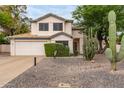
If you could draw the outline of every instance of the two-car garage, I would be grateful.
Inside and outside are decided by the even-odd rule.
[[[13,55],[19,56],[24,55],[22,56],[27,55],[28,56],[29,55],[31,56],[38,55],[36,56],[45,55],[44,46],[44,44],[48,41],[36,40],[22,40],[24,41],[20,40],[22,41],[16,40],[11,41],[12,44],[11,45],[11,55],[15,56]]]

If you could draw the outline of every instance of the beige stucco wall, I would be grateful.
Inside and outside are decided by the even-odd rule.
[[[8,52],[9,54],[10,50],[10,45],[5,44],[1,44],[3,45],[0,45],[0,52]]]
[[[76,38],[82,38],[83,37],[83,33],[79,30],[73,30],[72,33],[73,37]]]
[[[15,55],[15,43],[14,39],[11,39],[10,44],[10,55],[13,56]]]
[[[68,34],[72,35],[72,23],[66,22],[65,25],[65,32]]]
[[[83,54],[83,37],[79,39],[81,40],[79,41],[80,43],[80,54]]]
[[[56,42],[54,41],[68,41],[69,49],[70,49],[70,53],[73,53],[73,39],[64,35],[60,35],[56,37],[51,39],[51,42],[54,43]]]
[[[63,23],[63,32],[65,32],[69,34],[71,34],[72,30],[71,32],[72,27],[71,29],[71,23],[66,23],[66,22],[51,16],[49,17],[48,17],[37,22],[35,22],[31,23],[31,31],[32,35],[36,35],[45,36],[50,36],[59,32],[62,32],[60,31],[53,31],[53,23]],[[49,31],[39,31],[39,23],[49,23]]]

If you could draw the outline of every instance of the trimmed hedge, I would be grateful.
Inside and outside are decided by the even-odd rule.
[[[54,52],[57,51],[56,57],[62,57],[69,56],[69,48],[64,46],[65,45],[54,43],[46,43],[48,44],[44,44],[45,49],[45,53],[47,57],[54,57]]]

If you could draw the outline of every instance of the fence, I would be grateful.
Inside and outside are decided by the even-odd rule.
[[[0,47],[0,52],[7,53],[11,52],[10,51],[10,45],[8,44],[1,44]]]

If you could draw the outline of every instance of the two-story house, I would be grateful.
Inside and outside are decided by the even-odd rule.
[[[45,43],[61,43],[69,47],[70,51],[70,53],[74,53],[74,50],[79,52],[81,54],[83,53],[82,49],[83,43],[83,35],[84,34],[80,33],[80,29],[74,28],[73,25],[73,20],[69,20],[56,15],[51,13],[50,13],[32,21],[31,24],[31,32],[29,33],[17,35],[12,36],[11,39],[11,54],[12,56],[19,55],[45,55],[44,46]]]

